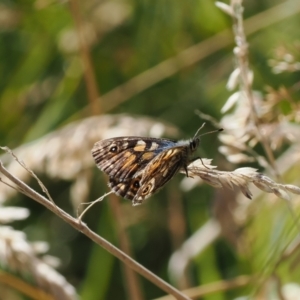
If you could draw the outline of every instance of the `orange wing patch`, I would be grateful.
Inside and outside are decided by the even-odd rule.
[[[152,159],[155,155],[155,153],[153,152],[147,152],[142,155],[142,159],[147,160],[148,160]]]

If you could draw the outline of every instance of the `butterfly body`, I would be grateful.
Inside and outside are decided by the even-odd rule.
[[[184,169],[188,177],[187,166],[192,160],[192,155],[199,145],[200,140],[196,137],[189,141],[177,141],[144,137],[133,137],[120,137],[112,138],[100,141],[95,144],[92,150],[92,154],[98,167],[109,176],[109,186],[116,194],[132,201],[133,205],[137,205],[142,203],[146,199],[152,195],[165,185],[179,170]]]

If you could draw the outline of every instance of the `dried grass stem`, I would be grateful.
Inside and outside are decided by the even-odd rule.
[[[0,172],[11,181],[20,188],[21,192],[30,198],[36,201],[48,209],[61,218],[67,223],[77,230],[84,234],[96,243],[130,267],[138,273],[166,292],[172,295],[177,299],[181,300],[185,300],[189,299],[189,298],[169,284],[141,265],[134,260],[126,254],[120,250],[112,244],[91,230],[86,224],[81,222],[56,206],[55,207],[54,203],[38,193],[31,188],[12,174],[4,167],[2,162],[0,160]]]

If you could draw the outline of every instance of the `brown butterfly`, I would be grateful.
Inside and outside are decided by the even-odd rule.
[[[98,167],[109,176],[109,186],[116,194],[132,201],[133,206],[139,205],[147,198],[151,196],[166,184],[175,174],[181,170],[185,170],[186,175],[188,176],[187,166],[193,161],[192,155],[199,145],[200,139],[197,135],[202,126],[191,140],[185,141],[176,141],[165,139],[132,136],[111,138],[99,141],[95,144],[92,150],[92,154]]]

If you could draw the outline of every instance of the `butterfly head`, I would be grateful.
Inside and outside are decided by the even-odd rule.
[[[221,128],[217,130],[212,131],[204,133],[204,134],[199,135],[199,133],[201,130],[205,125],[205,123],[202,124],[202,125],[197,131],[192,139],[189,144],[190,150],[192,152],[194,152],[198,147],[200,143],[200,136],[201,136],[212,133],[217,132],[219,132],[223,130],[222,128]]]
[[[202,124],[202,125],[197,131],[194,136],[191,140],[189,145],[191,153],[192,152],[194,152],[198,147],[200,143],[200,137],[199,133],[202,128],[204,127],[205,123]]]
[[[200,143],[200,138],[198,137],[194,137],[190,142],[190,144],[189,144],[191,152],[194,152],[198,147]]]
[[[199,145],[200,141],[200,136],[206,135],[211,133],[223,131],[223,128],[222,128],[208,132],[207,132],[203,134],[199,135],[199,133],[201,130],[205,125],[205,123],[203,123],[201,127],[198,129],[190,143],[190,149],[194,152]]]

